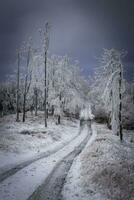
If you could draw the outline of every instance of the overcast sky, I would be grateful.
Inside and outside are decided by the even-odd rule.
[[[96,61],[95,57],[100,55],[103,48],[113,48],[124,49],[129,52],[124,61],[127,78],[132,79],[134,76],[134,0],[0,0],[0,80],[4,79],[5,75],[11,72],[15,66],[15,58],[16,50],[21,44],[25,40],[32,36],[35,44],[38,45],[39,36],[38,29],[43,26],[45,21],[49,21],[51,25],[50,53],[61,55],[67,54],[75,60],[75,59],[79,60],[81,67],[84,69],[85,73],[91,73],[96,65]]]

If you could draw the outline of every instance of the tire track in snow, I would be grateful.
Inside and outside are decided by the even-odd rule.
[[[43,158],[46,158],[52,155],[60,150],[66,146],[72,141],[76,139],[81,133],[82,129],[79,129],[79,131],[77,135],[67,142],[63,144],[58,146],[57,148],[50,150],[47,151],[38,155],[35,157],[26,161],[22,162],[21,163],[16,165],[0,174],[0,183],[9,177],[13,175],[19,171],[20,170],[37,161]]]
[[[75,150],[74,150],[57,163],[52,172],[47,178],[42,185],[38,187],[36,191],[27,199],[30,200],[62,200],[62,197],[61,192],[64,185],[65,180],[69,170],[70,170],[71,167],[74,160],[82,151],[86,145],[89,141],[90,138],[91,142],[90,145],[94,140],[94,134],[92,134],[92,137],[89,133],[90,129],[88,129],[88,133],[86,137]]]

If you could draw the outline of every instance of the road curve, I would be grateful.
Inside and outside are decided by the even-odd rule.
[[[13,175],[20,170],[37,161],[43,158],[46,158],[53,154],[57,152],[69,144],[71,141],[76,139],[81,133],[81,129],[80,129],[77,135],[67,142],[61,145],[60,145],[54,149],[52,149],[37,155],[38,156],[35,156],[32,158],[26,161],[20,162],[20,163],[13,166],[8,169],[4,170],[4,172],[0,173],[0,183],[9,177]]]
[[[36,191],[26,200],[62,200],[62,197],[61,192],[64,185],[65,180],[69,170],[74,160],[81,152],[89,140],[90,138],[92,141],[93,133],[91,137],[90,131],[92,130],[88,129],[88,133],[84,140],[80,143],[78,147],[76,148],[70,153],[57,163],[52,172],[47,178],[42,185],[37,188]]]
[[[42,199],[50,199],[50,193],[54,192],[55,190],[55,194],[51,195],[51,199],[56,199],[61,198],[60,196],[61,190],[64,184],[64,181],[69,170],[74,159],[82,150],[88,141],[91,141],[92,137],[92,135],[90,139],[90,134],[88,129],[84,127],[78,137],[70,142],[69,144],[65,146],[57,152],[49,156],[50,157],[40,159],[25,167],[13,175],[9,177],[0,183],[0,199],[3,200],[18,200],[35,199],[39,199],[39,193],[41,194],[42,192]],[[47,188],[42,190],[42,186]],[[45,190],[45,198],[44,197],[43,193]]]

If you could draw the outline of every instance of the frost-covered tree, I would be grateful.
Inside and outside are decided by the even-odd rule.
[[[132,89],[133,83],[129,83],[126,81],[124,82],[125,86],[125,91],[123,93],[123,97],[122,95],[123,101],[122,116],[123,126],[124,128],[129,129],[134,129],[134,107],[133,98]]]
[[[45,26],[45,30],[40,30],[41,36],[42,34],[42,38],[44,53],[44,111],[45,123],[45,127],[47,127],[47,102],[48,104],[47,99],[47,59],[48,55],[46,54],[48,54],[49,40],[49,36],[50,26],[48,22],[46,22]]]
[[[34,109],[35,110],[35,114],[37,117],[37,113],[39,106],[41,110],[42,106],[43,105],[39,105],[41,104],[39,103],[44,101],[44,97],[43,99],[42,95],[44,91],[44,75],[43,77],[44,73],[43,68],[44,70],[43,65],[43,58],[38,51],[35,51],[33,55],[32,64],[32,70],[31,83],[29,95],[30,101],[31,102],[30,105],[31,109]]]
[[[134,83],[132,81],[131,88],[131,94],[132,102],[134,105]]]
[[[123,71],[122,58],[125,54],[122,52],[118,51],[114,49],[107,50],[109,49],[104,49],[104,52],[100,60],[100,66],[95,75],[95,79],[94,87],[99,91],[99,95],[101,98],[108,116],[109,116],[111,122],[111,126],[114,134],[119,134],[120,136],[121,141],[122,139],[122,100],[123,80]]]
[[[16,117],[18,121],[19,111],[23,113],[23,123],[25,120],[26,112],[29,110],[33,111],[33,108],[35,111],[35,115],[37,115],[37,109],[44,110],[42,109],[44,106],[45,122],[45,126],[47,126],[47,119],[48,115],[56,116],[57,120],[57,124],[62,121],[62,116],[78,116],[79,112],[83,106],[88,100],[88,83],[81,74],[81,73],[78,61],[73,62],[68,56],[55,56],[57,55],[48,56],[49,36],[49,26],[47,22],[44,31],[41,30],[42,38],[42,48],[37,48],[33,50],[31,45],[31,41],[26,42],[23,46],[18,53],[18,64],[16,72],[11,76],[10,74],[10,80],[16,80],[15,85],[17,85],[16,90],[16,96],[15,101],[17,109]]]
[[[87,85],[86,81],[84,79],[80,74],[78,63],[74,62],[74,63],[66,56],[60,57],[62,56],[52,56],[49,61],[49,69],[50,69],[49,73],[50,79],[48,88],[49,90],[48,98],[49,106],[50,108],[54,108],[54,110],[53,110],[56,116],[57,109],[59,114],[59,110],[61,111],[61,115],[66,112],[72,113],[76,113],[76,111],[81,105],[85,96],[84,94],[85,88],[84,90],[84,85],[88,86]],[[62,116],[58,117],[61,118],[61,117]]]
[[[11,79],[8,79],[7,81],[1,84],[0,89],[0,108],[1,118],[4,115],[6,115],[10,113],[15,113],[16,107],[16,86],[14,82],[11,82]]]
[[[110,104],[108,103],[111,103],[111,123],[112,129],[114,134],[120,135],[120,140],[124,139],[123,138],[122,127],[122,92],[123,86],[122,88],[123,78],[123,69],[122,60],[121,60],[124,55],[124,52],[120,52],[114,49],[110,49],[112,50],[105,50],[103,55],[102,62],[103,64],[104,62],[104,72],[107,73],[107,72],[109,73],[107,77],[108,77],[108,79],[103,95],[104,100],[107,107],[109,107]]]
[[[19,106],[20,92],[20,53],[18,49],[17,51],[17,84],[15,85],[17,85],[16,100],[16,120],[18,123],[19,119]]]
[[[23,114],[22,121],[25,122],[26,112],[26,110],[27,96],[30,88],[32,76],[32,52],[31,41],[32,40],[28,41],[28,43],[24,43],[24,44],[22,48],[22,53],[21,51],[23,58],[23,69],[22,80],[23,96]]]

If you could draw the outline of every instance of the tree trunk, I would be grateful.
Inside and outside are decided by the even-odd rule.
[[[45,127],[47,127],[47,79],[46,81],[47,77],[46,75],[47,71],[47,51],[45,51],[45,61],[44,65],[45,69],[45,83],[44,88],[45,86],[44,97],[44,113],[45,123]]]
[[[24,94],[23,105],[23,122],[25,122],[25,118],[26,108],[25,110],[26,104],[26,94]]]
[[[52,117],[54,114],[54,105],[52,105]]]
[[[134,85],[132,83],[131,88],[131,90],[132,102],[134,105]]]
[[[30,59],[30,53],[31,49],[29,45],[27,57],[27,67],[26,65],[27,69],[26,76],[25,77],[24,90],[24,94],[23,99],[24,97],[23,102],[23,117],[22,121],[25,122],[26,112],[26,99],[30,86],[31,82],[31,78],[30,76],[29,85],[28,82],[28,78],[29,72],[28,71]]]
[[[17,76],[17,92],[16,105],[16,121],[19,122],[19,83],[20,79],[19,81],[20,77],[20,56],[18,51],[18,63]]]
[[[122,142],[123,138],[122,125],[122,67],[120,64],[120,68],[119,81],[119,102],[120,100],[119,105],[119,131],[120,139]]]
[[[38,92],[36,87],[35,89],[35,116],[37,116],[38,104]]]
[[[62,123],[61,122],[61,93],[60,91],[59,100],[60,106],[59,104],[60,109],[60,113],[58,117],[58,124]]]
[[[60,114],[58,117],[58,124],[60,124],[61,120]]]

